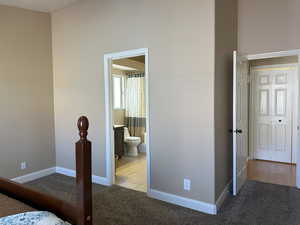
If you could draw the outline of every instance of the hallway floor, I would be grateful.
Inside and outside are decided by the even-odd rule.
[[[146,154],[144,153],[138,153],[140,154],[136,157],[131,157],[123,156],[120,160],[116,161],[116,185],[131,189],[138,191],[145,192],[147,191],[147,175]]]
[[[248,172],[247,170],[248,178],[249,180],[253,180],[262,182],[267,183],[283,185],[289,186],[293,187],[297,185],[295,183],[296,177],[295,179],[296,171],[296,165],[292,164],[287,164],[268,161],[254,160],[249,160],[248,165]]]

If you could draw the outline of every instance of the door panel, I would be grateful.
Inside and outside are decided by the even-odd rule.
[[[286,141],[287,139],[286,130],[286,126],[284,125],[275,125],[274,128],[274,149],[275,151],[279,151],[284,152],[287,146],[286,147],[287,143]]]
[[[276,70],[274,67],[274,70],[270,69],[258,70],[254,72],[254,84],[252,93],[254,98],[253,102],[255,107],[254,114],[254,158],[257,159],[291,163],[292,157],[292,88],[293,71],[286,71]]]
[[[247,59],[243,57],[238,55],[237,52],[234,52],[234,67],[233,100],[233,194],[236,195],[239,191],[245,182],[247,178],[247,169],[248,147],[248,77],[249,65]]]
[[[261,150],[267,150],[270,144],[270,128],[269,124],[264,124],[260,123],[258,127],[258,148]]]
[[[276,84],[287,84],[287,75],[285,74],[276,74]]]
[[[286,116],[286,111],[287,101],[286,96],[287,98],[287,89],[279,89],[275,90],[275,115],[278,116]]]
[[[265,116],[267,116],[269,113],[269,90],[260,90],[259,93],[259,111],[260,115]]]

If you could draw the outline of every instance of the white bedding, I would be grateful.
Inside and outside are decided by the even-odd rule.
[[[70,225],[69,223],[65,222],[58,218],[53,214],[48,212],[28,212],[26,213],[18,214],[6,217],[0,218],[0,225]]]

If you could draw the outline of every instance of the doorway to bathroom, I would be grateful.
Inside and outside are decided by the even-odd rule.
[[[109,54],[104,55],[106,107],[106,162],[107,176],[111,185],[118,185],[130,189],[143,192],[148,192],[150,185],[150,160],[149,137],[149,105],[148,92],[149,88],[148,79],[148,49],[137,49],[128,51]]]

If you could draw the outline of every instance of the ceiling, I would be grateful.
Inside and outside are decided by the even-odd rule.
[[[144,55],[142,56],[132,57],[128,59],[130,59],[141,63],[145,63],[145,56]]]
[[[66,7],[76,2],[81,0],[0,0],[0,5],[4,5],[17,7],[22,8],[29,9],[37,11],[46,12],[52,12]]]

